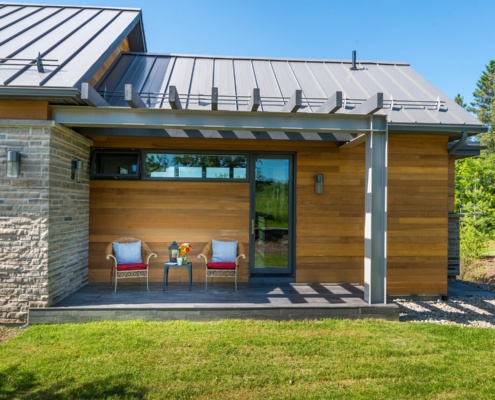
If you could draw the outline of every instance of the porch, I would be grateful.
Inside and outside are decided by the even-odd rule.
[[[399,320],[399,310],[396,304],[369,304],[364,301],[364,287],[353,284],[305,284],[295,283],[273,284],[256,284],[240,283],[238,293],[234,290],[232,282],[224,283],[215,283],[205,292],[203,283],[193,284],[192,291],[183,283],[171,283],[164,292],[161,283],[150,283],[150,291],[146,291],[145,285],[136,283],[119,283],[119,289],[115,295],[108,283],[91,283],[51,307],[45,308],[31,308],[29,314],[29,324],[86,322],[104,320],[121,320],[138,319],[162,321],[167,320],[187,320],[202,321],[220,319],[258,319],[275,320],[339,318],[359,319],[368,318]]]

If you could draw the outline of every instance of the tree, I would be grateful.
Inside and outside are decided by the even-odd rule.
[[[473,94],[474,99],[469,108],[468,106],[468,111],[475,113],[479,120],[488,126],[488,132],[482,134],[480,138],[481,139],[481,143],[487,146],[487,151],[491,153],[495,152],[495,132],[492,131],[495,126],[495,60],[491,60],[485,69],[477,83],[477,87]]]
[[[468,107],[466,103],[464,103],[464,97],[459,94],[458,93],[454,99],[454,101],[462,107],[466,109]]]
[[[495,154],[484,151],[480,157],[456,160],[455,205],[455,212],[462,214],[460,231],[461,241],[461,271],[466,269],[473,261],[481,257],[486,250],[488,242],[493,236],[495,229],[495,168]]]

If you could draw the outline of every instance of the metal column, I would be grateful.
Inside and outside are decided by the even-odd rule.
[[[365,183],[366,188],[365,199],[365,255],[364,294],[365,300],[370,304],[386,303],[386,263],[387,257],[386,250],[387,228],[387,186],[388,164],[388,139],[387,122],[383,119],[371,117],[371,133],[366,134],[366,163],[365,168],[366,172]]]

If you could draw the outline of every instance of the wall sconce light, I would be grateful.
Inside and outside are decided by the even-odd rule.
[[[71,163],[71,179],[74,180],[79,183],[81,182],[81,179],[83,167],[83,161],[81,160],[72,160]]]
[[[323,174],[319,173],[320,174],[315,174],[315,193],[318,194],[323,194],[324,176]]]
[[[8,151],[7,152],[7,177],[10,178],[15,178],[19,177],[20,171],[20,152],[14,150],[10,150]]]

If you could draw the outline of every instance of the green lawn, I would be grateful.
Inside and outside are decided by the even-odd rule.
[[[495,392],[495,330],[426,324],[373,321],[350,321],[326,320],[305,322],[230,321],[208,322],[112,322],[28,327],[23,333],[0,344],[0,399],[100,399],[104,398],[153,399],[264,399],[269,398],[318,399],[492,399]]]

